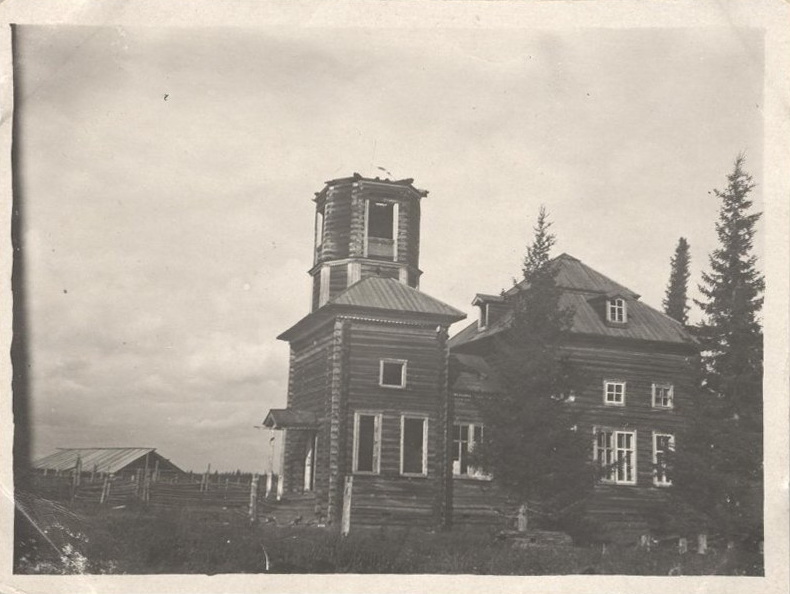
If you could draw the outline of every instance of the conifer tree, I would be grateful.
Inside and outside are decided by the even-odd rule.
[[[664,312],[671,317],[685,325],[688,320],[688,313],[689,309],[687,298],[687,287],[690,274],[689,268],[690,260],[689,245],[685,237],[680,237],[674,255],[671,260],[671,269],[670,278],[663,303]]]
[[[756,266],[757,258],[753,253],[753,242],[759,213],[749,213],[752,203],[749,196],[754,186],[751,176],[744,170],[744,156],[739,154],[725,190],[712,192],[722,202],[716,227],[720,246],[710,255],[710,271],[703,274],[700,289],[704,299],[697,302],[704,315],[698,334],[702,342],[701,391],[696,400],[693,421],[679,442],[670,473],[676,485],[676,492],[706,523],[710,529],[737,541],[749,537],[761,539],[763,463],[762,436],[762,333],[759,321],[764,281]]]
[[[589,436],[575,429],[575,418],[568,400],[578,379],[572,364],[562,355],[561,346],[571,326],[572,311],[562,306],[550,255],[555,239],[545,208],[541,207],[532,241],[527,250],[523,265],[524,281],[504,294],[513,311],[512,323],[508,332],[495,337],[493,363],[503,392],[493,397],[496,401],[482,407],[486,425],[485,438],[480,457],[483,467],[494,474],[499,482],[517,498],[539,508],[547,515],[560,518],[593,487],[596,475],[589,458]]]

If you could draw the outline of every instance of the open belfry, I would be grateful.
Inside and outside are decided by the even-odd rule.
[[[451,493],[450,428],[452,424],[448,386],[448,327],[466,314],[419,291],[420,202],[428,192],[415,188],[411,179],[392,181],[354,176],[330,181],[316,194],[315,245],[311,312],[278,337],[291,345],[287,408],[271,410],[263,424],[283,431],[281,489],[284,499],[295,494],[308,495],[317,514],[331,524],[338,523],[343,512],[344,494],[355,524],[368,519],[373,523],[438,525],[446,521]]]

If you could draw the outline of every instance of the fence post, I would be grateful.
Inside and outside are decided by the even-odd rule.
[[[96,464],[94,464],[91,473],[90,481],[92,484],[95,480],[95,477],[97,469]]]
[[[707,554],[707,534],[703,533],[698,534],[697,543],[697,554]]]
[[[683,537],[680,537],[678,543],[678,550],[679,554],[686,554],[688,550],[688,542],[687,538]]]
[[[351,523],[351,511],[353,484],[353,475],[345,477],[341,523],[341,534],[344,536],[349,534]]]
[[[257,522],[257,502],[258,482],[259,478],[257,473],[252,475],[250,490],[249,513],[249,518],[251,523]]]
[[[269,499],[272,489],[272,479],[273,477],[272,472],[268,472],[266,475],[265,494],[265,498]]]
[[[110,486],[109,479],[109,474],[105,474],[100,500],[100,504],[105,504],[109,497]]]
[[[281,474],[277,474],[277,493],[276,498],[278,502],[282,499],[284,491],[284,483],[283,478]]]
[[[528,523],[527,508],[527,504],[522,504],[519,508],[517,519],[517,531],[522,533],[527,531]]]

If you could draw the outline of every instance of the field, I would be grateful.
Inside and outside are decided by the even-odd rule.
[[[674,546],[660,546],[647,550],[634,547],[568,546],[514,548],[512,541],[482,532],[435,532],[420,530],[385,531],[380,529],[359,530],[343,538],[334,531],[313,526],[281,526],[265,522],[251,524],[244,514],[232,510],[187,508],[177,509],[128,506],[118,509],[93,506],[68,506],[50,503],[35,516],[40,532],[21,516],[15,572],[53,574],[76,573],[108,573],[139,574],[176,573],[208,574],[231,573],[404,573],[520,575],[561,575],[585,573],[643,575],[762,574],[762,559],[758,554],[712,547],[705,556],[690,552],[680,555]]]

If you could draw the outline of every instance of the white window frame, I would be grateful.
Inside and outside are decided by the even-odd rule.
[[[627,305],[625,299],[619,297],[607,300],[607,308],[606,313],[607,317],[607,321],[612,323],[623,324],[627,323]]]
[[[354,474],[375,475],[380,474],[381,458],[381,441],[382,419],[382,413],[375,411],[366,411],[355,411],[354,416],[352,465],[352,471]],[[360,416],[374,417],[374,430],[373,471],[361,470],[358,469],[358,464],[359,428]]]
[[[380,359],[379,380],[379,386],[381,387],[393,389],[405,389],[407,380],[407,366],[408,362],[407,360],[387,358]],[[401,372],[401,381],[400,385],[385,384],[383,381],[384,369],[384,363],[398,363],[402,365]]]
[[[472,453],[477,443],[474,439],[474,429],[480,427],[481,440],[485,431],[483,423],[475,422],[457,421],[453,423],[452,448],[452,473],[454,478],[466,478],[482,480],[491,480],[492,476],[478,467],[468,465],[466,473],[460,473],[460,448],[463,447],[463,442],[458,443],[459,452],[455,451],[456,445],[455,434],[456,426],[467,426],[467,433],[466,452]],[[457,452],[459,459],[459,467],[456,472],[455,458]]]
[[[414,477],[427,477],[428,445],[428,430],[429,420],[428,416],[420,414],[401,414],[400,441],[400,463],[399,470],[401,476]],[[422,463],[422,473],[404,472],[404,446],[405,424],[406,419],[414,419],[423,421]]]
[[[323,245],[325,229],[326,207],[324,207],[316,210],[315,221],[315,249]]]
[[[371,201],[378,202],[384,202],[391,203],[393,207],[392,239],[393,243],[393,261],[397,262],[398,256],[398,243],[399,221],[399,202],[396,201],[384,200],[373,198],[367,198],[365,201],[364,222],[363,243],[363,257],[368,257],[369,220],[370,214],[370,205]]]
[[[627,391],[627,382],[622,380],[605,379],[603,382],[603,401],[606,406],[625,406]],[[622,397],[620,401],[613,400],[609,400],[609,385],[618,385],[622,386]]]
[[[478,305],[480,312],[478,323],[478,329],[482,331],[489,327],[489,303],[483,302]]]
[[[653,449],[653,464],[654,468],[653,473],[653,484],[658,487],[666,487],[672,485],[672,481],[666,478],[666,470],[665,467],[659,477],[658,460],[658,438],[663,437],[668,437],[668,452],[674,451],[675,447],[675,436],[669,433],[653,431],[652,435]]]
[[[621,485],[636,485],[638,473],[637,462],[638,457],[637,438],[637,430],[617,430],[605,427],[594,427],[593,432],[593,459],[599,462],[599,455],[598,436],[602,433],[607,433],[611,434],[611,445],[610,449],[612,460],[606,460],[606,465],[611,465],[620,459],[619,454],[621,450],[618,444],[618,437],[621,435],[631,435],[632,439],[632,448],[623,450],[632,452],[631,463],[631,472],[632,478],[629,480],[620,477],[620,473],[624,471],[623,467],[618,464],[613,466],[610,470],[610,475],[601,478],[602,483]]]
[[[652,385],[652,408],[669,409],[674,408],[674,384],[667,382],[654,382]],[[668,393],[668,404],[661,404],[657,399],[657,395],[658,389],[667,389]]]

